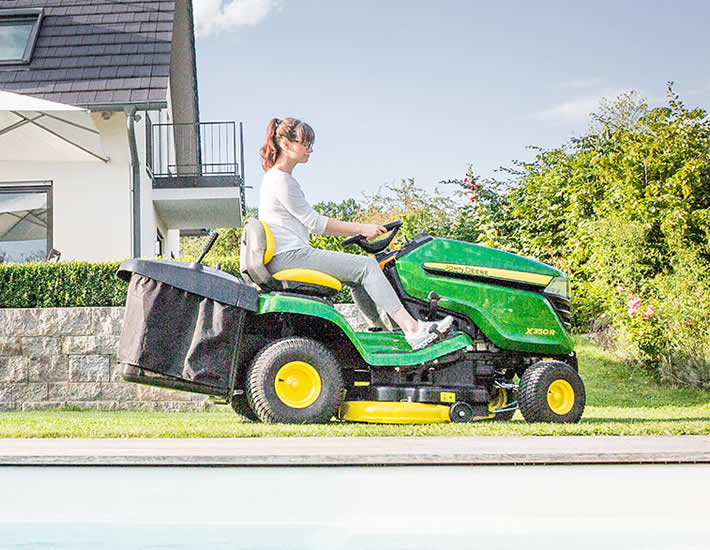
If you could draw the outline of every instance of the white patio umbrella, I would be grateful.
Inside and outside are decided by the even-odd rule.
[[[4,91],[0,91],[0,161],[99,161],[108,162],[108,158],[102,150],[99,133],[88,110],[73,106],[62,104]]]
[[[44,239],[47,235],[47,210],[46,195],[38,193],[29,194],[0,196],[0,241],[19,241]]]

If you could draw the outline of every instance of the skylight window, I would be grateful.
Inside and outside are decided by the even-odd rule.
[[[42,9],[0,9],[0,65],[17,64],[26,64],[30,62],[36,41],[42,17]]]

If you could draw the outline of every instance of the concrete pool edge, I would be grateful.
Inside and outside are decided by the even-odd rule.
[[[304,466],[431,465],[615,464],[710,463],[710,436],[532,436],[510,437],[483,436],[463,437],[420,437],[248,438],[173,439],[0,439],[0,466]]]

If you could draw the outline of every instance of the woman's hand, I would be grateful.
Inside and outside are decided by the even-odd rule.
[[[387,229],[384,226],[376,224],[362,224],[362,228],[360,234],[364,235],[369,241],[384,234],[387,233]]]

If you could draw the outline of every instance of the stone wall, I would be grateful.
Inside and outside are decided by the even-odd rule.
[[[104,409],[133,409],[202,410],[210,403],[206,396],[124,382],[119,373],[121,367],[115,359],[124,311],[122,307],[92,308],[0,309],[0,411],[64,407]],[[360,331],[364,324],[351,303],[337,306],[355,328]]]

